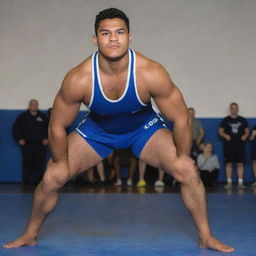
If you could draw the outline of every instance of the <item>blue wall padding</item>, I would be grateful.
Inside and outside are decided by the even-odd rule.
[[[13,139],[11,131],[13,123],[17,117],[23,110],[0,110],[0,182],[20,182],[22,178],[21,175],[21,158],[20,151],[19,147]],[[218,130],[221,118],[200,118],[204,126],[206,133],[204,141],[211,141],[214,145],[214,152],[218,155],[220,162],[221,166],[221,170],[219,178],[219,182],[225,182],[226,180],[224,164],[222,154],[222,142],[218,135]],[[251,182],[253,181],[251,157],[251,143],[247,142],[247,158],[245,169],[245,182]],[[78,123],[82,120],[86,113],[85,111],[80,111],[74,122],[70,127],[69,132],[75,129]],[[249,118],[248,121],[250,129],[256,122],[256,118]],[[238,179],[235,170],[233,173],[234,179]],[[168,123],[167,127],[171,127],[171,123]]]

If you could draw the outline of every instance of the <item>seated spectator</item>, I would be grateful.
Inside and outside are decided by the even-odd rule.
[[[146,186],[146,182],[144,178],[146,167],[146,163],[140,160],[139,161],[139,180],[137,184],[137,187],[144,187]],[[164,178],[164,172],[163,170],[159,170],[158,173],[158,179],[155,183],[154,186],[159,187],[164,187],[165,185],[163,180]]]
[[[127,149],[119,149],[114,151],[113,157],[113,161],[114,167],[116,174],[116,183],[113,184],[116,186],[120,186],[122,185],[121,172],[121,167],[128,167],[129,172],[127,182],[126,182],[128,186],[133,186],[133,181],[132,181],[134,173],[136,169],[137,164],[137,160],[135,156],[134,156],[132,152],[129,148]]]
[[[220,167],[218,157],[214,154],[213,153],[213,147],[212,143],[208,142],[202,146],[203,152],[204,153],[200,153],[197,159],[197,165],[201,175],[201,178],[205,186],[212,186],[216,185]]]

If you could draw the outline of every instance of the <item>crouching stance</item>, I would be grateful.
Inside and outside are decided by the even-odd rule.
[[[53,157],[50,161],[43,179],[36,189],[31,216],[25,233],[17,239],[4,245],[5,248],[10,248],[36,244],[40,229],[47,216],[55,207],[58,199],[58,190],[73,176],[95,165],[110,154],[116,148],[130,148],[137,157],[149,164],[165,171],[181,182],[181,192],[185,205],[191,213],[198,231],[200,247],[213,249],[224,252],[230,252],[235,250],[215,239],[211,234],[208,222],[205,191],[193,161],[188,157],[191,147],[191,127],[187,112],[187,108],[179,90],[173,83],[164,67],[129,48],[129,44],[131,37],[129,31],[129,20],[123,12],[113,8],[101,11],[96,17],[94,41],[99,50],[67,74],[55,99],[49,129],[49,139]],[[67,138],[65,130],[73,121],[82,103],[89,107],[90,112],[71,135]],[[173,133],[167,130],[163,121],[154,111],[151,105],[151,98],[153,98],[162,114],[174,123]]]

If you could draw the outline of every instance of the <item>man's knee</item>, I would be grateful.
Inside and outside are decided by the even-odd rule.
[[[176,162],[178,163],[174,164],[173,175],[175,179],[183,184],[191,184],[195,183],[199,184],[201,180],[200,179],[200,175],[198,170],[195,165],[194,161],[188,157],[181,159],[177,158]]]
[[[226,162],[226,167],[228,168],[232,168],[232,164],[234,163],[231,162]]]
[[[239,163],[237,163],[237,167],[239,168],[243,168],[244,166],[245,165],[241,162]]]
[[[44,185],[48,188],[52,190],[55,190],[60,188],[64,186],[66,182],[70,179],[70,176],[68,170],[61,172],[57,169],[59,168],[54,168],[51,166],[49,166],[46,171],[42,180],[43,184]]]

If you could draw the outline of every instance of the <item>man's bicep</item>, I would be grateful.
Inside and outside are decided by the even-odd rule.
[[[188,116],[187,115],[187,108],[185,102],[181,93],[179,89],[174,85],[172,85],[172,87],[164,93],[159,95],[155,98],[155,101],[161,113],[162,113],[170,120],[174,121],[180,118]]]
[[[71,98],[70,99],[60,90],[55,99],[52,112],[51,121],[50,120],[51,125],[58,125],[62,126],[66,128],[69,127],[75,118],[79,110],[80,106],[80,102],[76,101]]]

